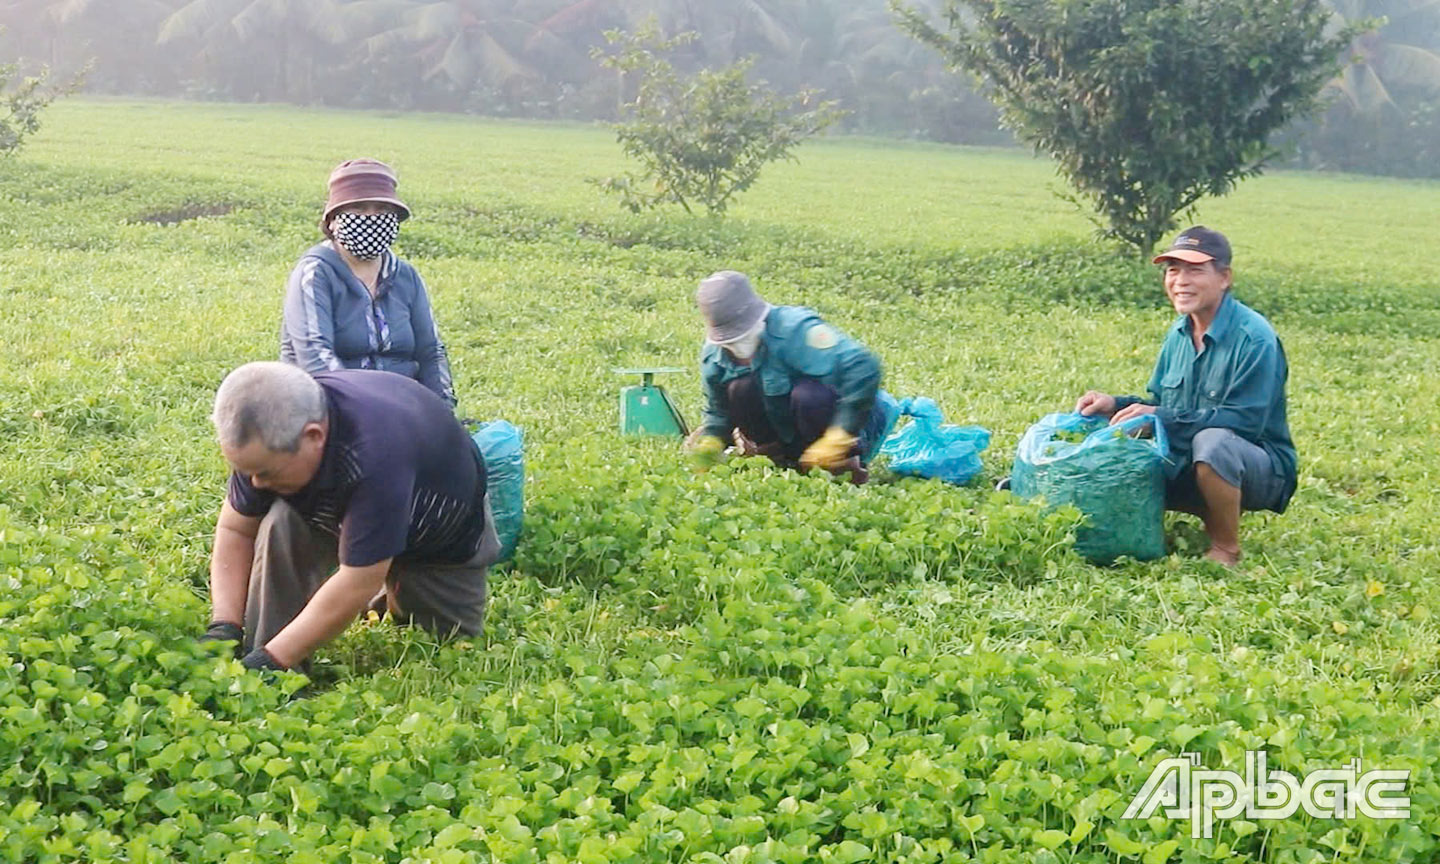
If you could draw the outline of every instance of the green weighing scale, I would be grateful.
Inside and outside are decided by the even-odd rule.
[[[688,371],[681,367],[655,367],[651,368],[629,368],[612,370],[617,374],[628,375],[638,374],[642,376],[642,384],[624,387],[620,394],[620,430],[622,435],[648,435],[685,437],[689,432],[689,428],[678,407],[663,387],[654,383],[654,376],[659,373],[678,373]]]

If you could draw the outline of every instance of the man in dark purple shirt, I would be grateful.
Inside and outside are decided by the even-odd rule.
[[[231,372],[217,392],[213,416],[221,449],[233,471],[217,526],[211,566],[213,621],[206,638],[240,641],[247,667],[284,669],[303,661],[318,646],[339,634],[383,592],[392,613],[444,636],[481,632],[488,566],[498,558],[499,544],[490,518],[484,461],[447,403],[413,380],[389,372],[346,370],[310,374],[282,363],[250,363]]]

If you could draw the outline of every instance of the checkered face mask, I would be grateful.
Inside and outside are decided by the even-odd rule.
[[[331,227],[335,240],[339,245],[356,258],[366,260],[377,258],[390,247],[398,235],[399,217],[395,212],[367,213],[341,212],[334,216]]]

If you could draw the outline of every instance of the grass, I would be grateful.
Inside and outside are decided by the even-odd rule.
[[[577,656],[602,666],[665,651],[702,653],[706,636],[690,628],[742,597],[788,609],[787,580],[817,579],[936,656],[1073,654],[1098,664],[1081,693],[1138,687],[1147,640],[1176,632],[1198,641],[1194,653],[1243,676],[1257,663],[1295,685],[1361,695],[1404,731],[1380,742],[1393,747],[1437,720],[1436,455],[1440,306],[1421,256],[1440,210],[1437,184],[1277,172],[1201,208],[1200,220],[1229,234],[1236,251],[1237,293],[1276,324],[1291,360],[1290,422],[1301,455],[1300,487],[1288,514],[1245,517],[1246,563],[1229,573],[1201,561],[1198,532],[1171,518],[1178,552],[1156,563],[1090,568],[1064,549],[1065,528],[985,487],[1005,471],[1025,426],[1092,386],[1132,393],[1144,386],[1169,317],[1156,274],[1091,242],[1087,220],[1053,195],[1051,168],[1023,153],[834,139],[804,147],[798,163],[773,166],[723,224],[671,214],[631,218],[583,181],[624,167],[604,129],[254,106],[68,100],[47,112],[44,132],[0,174],[0,331],[7,334],[0,389],[0,498],[16,525],[72,538],[99,531],[106,554],[142,564],[113,572],[101,621],[149,628],[174,641],[204,628],[207,549],[225,473],[206,420],[213,388],[235,364],[274,356],[284,277],[314,236],[327,170],[342,158],[368,154],[394,163],[413,213],[398,244],[426,278],[449,349],[465,416],[506,418],[526,429],[531,530],[515,567],[497,575],[485,644],[441,649],[387,626],[361,626],[323,654],[335,693],[375,692],[388,711],[430,699],[477,717],[492,690],[528,697],[575,676]],[[617,366],[694,365],[701,329],[691,301],[697,280],[721,267],[746,270],[771,302],[811,304],[882,356],[889,391],[935,397],[952,422],[979,423],[995,432],[981,483],[964,490],[901,482],[857,490],[748,465],[693,476],[670,444],[616,436]],[[692,374],[664,380],[693,420],[699,414],[699,385]],[[164,600],[140,615],[113,600],[135,592]],[[166,224],[155,213],[226,212]],[[54,560],[10,563],[15,579]]]

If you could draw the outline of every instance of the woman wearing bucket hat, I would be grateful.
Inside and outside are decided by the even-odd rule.
[[[696,298],[707,328],[701,357],[702,377],[707,402],[702,424],[688,444],[691,452],[706,460],[718,458],[729,440],[736,440],[742,452],[769,456],[776,464],[807,469],[818,466],[837,474],[849,472],[854,483],[864,483],[868,477],[866,466],[894,420],[880,398],[881,365],[871,351],[822,320],[812,309],[770,305],[756,294],[745,274],[722,270],[701,281]]]
[[[396,174],[387,164],[371,159],[353,159],[340,163],[329,176],[328,195],[319,226],[326,239],[305,252],[288,279],[281,330],[281,359],[312,373],[346,368],[391,371],[417,380],[452,405],[456,404],[447,354],[435,324],[425,284],[414,268],[389,250],[410,210],[396,195]]]

